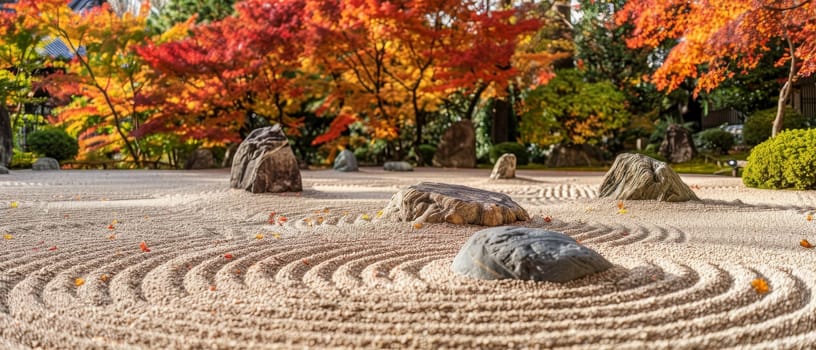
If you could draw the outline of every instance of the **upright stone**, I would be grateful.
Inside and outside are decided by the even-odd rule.
[[[36,160],[32,165],[32,170],[37,171],[48,171],[59,170],[60,168],[58,161],[56,159],[47,157],[43,157]]]
[[[337,171],[346,172],[355,172],[359,170],[357,161],[356,157],[352,151],[346,149],[341,152],[337,156],[334,161],[333,165],[333,169]]]
[[[462,120],[452,125],[443,135],[439,143],[435,154],[432,161],[433,165],[439,167],[472,168],[476,167],[476,139],[474,125],[468,120]]]
[[[236,153],[239,146],[239,144],[234,143],[230,143],[225,152],[225,155],[221,165],[222,169],[223,168],[231,167],[232,164],[234,159],[235,153]]]
[[[673,124],[668,127],[664,141],[660,144],[659,153],[671,163],[679,163],[686,162],[692,159],[697,154],[690,132],[680,124]]]
[[[452,270],[457,273],[474,278],[487,280],[504,279],[513,279],[558,282],[565,282],[606,270],[613,265],[596,252],[580,244],[572,238],[561,233],[534,228],[507,226],[479,230],[467,241],[453,261]]]
[[[510,153],[506,153],[501,156],[497,161],[491,173],[490,178],[494,180],[501,179],[510,179],[515,178],[516,162],[516,156]]]
[[[603,179],[599,192],[599,197],[609,197],[621,200],[654,200],[672,202],[676,202],[692,200],[699,200],[695,193],[682,181],[678,174],[665,163],[641,154],[626,153],[618,155],[612,166]]]
[[[507,195],[459,185],[437,183],[421,182],[395,194],[388,205],[383,210],[382,218],[400,221],[411,221],[437,223],[468,224],[487,226],[496,226],[528,220],[530,215]]]
[[[302,185],[301,176],[297,161],[285,135],[281,129],[280,124],[253,130],[241,144],[236,152],[232,165],[230,183],[232,188],[244,189],[253,193],[276,192],[297,192],[302,191]]]
[[[215,159],[213,154],[210,149],[202,148],[198,148],[189,156],[185,163],[185,169],[189,170],[194,169],[207,169],[215,167]]]

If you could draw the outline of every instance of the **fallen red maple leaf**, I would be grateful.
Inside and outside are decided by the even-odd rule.
[[[142,241],[139,245],[139,246],[143,253],[144,252],[149,252],[151,251],[149,247],[147,245],[145,241]]]

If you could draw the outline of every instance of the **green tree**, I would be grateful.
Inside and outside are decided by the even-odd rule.
[[[35,86],[45,64],[43,57],[36,52],[43,45],[45,36],[35,18],[38,12],[35,1],[29,0],[23,0],[9,6],[12,10],[0,10],[0,140],[0,165],[6,166],[11,162],[13,143],[13,131],[17,127],[24,110],[24,104],[37,102],[34,96]]]
[[[196,15],[196,23],[200,23],[204,22],[208,23],[222,19],[235,13],[233,7],[235,0],[171,0],[157,13],[152,14],[148,19],[148,26],[153,33],[163,33],[178,23],[186,21],[192,16]]]
[[[521,141],[542,146],[558,144],[564,145],[599,144],[613,132],[625,126],[629,121],[629,114],[626,108],[626,97],[610,82],[587,83],[581,70],[558,70],[555,77],[546,85],[538,87],[527,94],[525,101],[526,110],[523,114],[520,125]]]

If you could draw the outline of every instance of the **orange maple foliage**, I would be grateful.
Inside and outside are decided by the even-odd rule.
[[[800,241],[800,246],[810,249],[814,248],[814,247],[808,240],[804,239]]]
[[[756,68],[762,58],[770,52],[769,46],[780,40],[786,48],[785,54],[778,58],[778,65],[789,64],[790,70],[786,82],[780,92],[779,110],[774,125],[774,136],[781,128],[783,106],[789,95],[791,84],[798,78],[808,76],[816,72],[816,29],[816,2],[804,0],[742,0],[720,1],[648,0],[631,0],[616,17],[619,24],[629,21],[635,25],[634,36],[626,42],[632,47],[656,47],[665,41],[674,40],[678,42],[653,75],[652,80],[660,89],[674,90],[688,78],[697,78],[696,92],[709,91],[734,74]]]
[[[759,294],[764,294],[769,292],[770,288],[766,280],[765,280],[761,278],[758,278],[751,281],[751,285],[754,290]]]
[[[139,245],[140,248],[142,252],[150,252],[151,250],[148,246],[146,242],[144,241],[142,241]]]

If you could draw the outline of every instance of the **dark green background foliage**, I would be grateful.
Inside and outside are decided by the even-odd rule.
[[[72,159],[78,154],[78,143],[76,139],[67,134],[64,130],[55,128],[48,128],[36,131],[28,135],[27,140],[27,144],[31,151],[46,157],[50,157],[60,161]]]
[[[763,188],[780,189],[790,188],[803,190],[808,189],[816,189],[816,137],[816,129],[797,129],[783,131],[775,137],[760,144],[755,147],[748,158],[748,163],[743,175],[743,181],[747,186]]]
[[[726,154],[735,143],[734,135],[719,128],[712,128],[703,131],[697,134],[698,147],[701,149],[711,151],[720,154]]]
[[[431,165],[433,157],[437,150],[435,146],[427,144],[422,144],[417,147],[421,157],[422,163],[421,165],[427,166]]]
[[[526,150],[524,145],[514,142],[506,142],[497,144],[492,147],[489,152],[489,156],[491,163],[495,164],[496,162],[503,154],[508,153],[514,154],[516,157],[517,165],[525,165],[529,164],[529,157]]]
[[[743,131],[743,137],[746,144],[751,145],[757,145],[770,138],[773,122],[776,116],[777,108],[771,108],[756,112],[747,118]],[[798,129],[809,127],[807,119],[793,109],[786,107],[785,109],[783,123],[783,130],[788,129]]]

